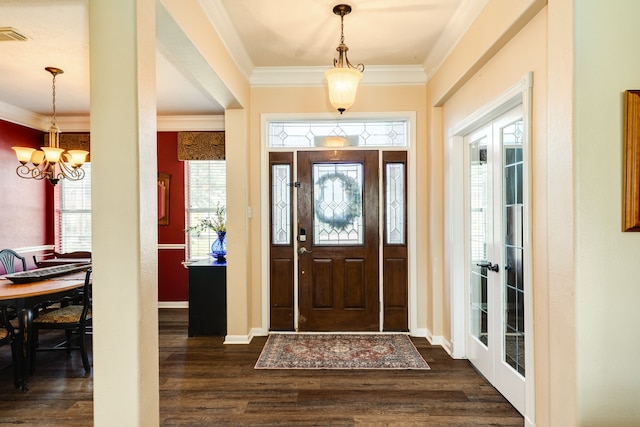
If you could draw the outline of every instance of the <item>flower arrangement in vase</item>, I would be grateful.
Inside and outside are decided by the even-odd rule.
[[[217,258],[218,262],[224,262],[227,251],[226,250],[226,207],[218,204],[214,212],[213,218],[209,217],[201,219],[199,223],[186,229],[185,232],[195,232],[197,236],[204,232],[208,232],[212,231],[217,233],[217,237],[211,247],[211,255]]]

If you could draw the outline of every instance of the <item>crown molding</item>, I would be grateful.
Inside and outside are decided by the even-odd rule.
[[[480,14],[490,0],[464,0],[455,12],[425,60],[423,64],[427,76],[427,80],[431,78],[438,70],[457,45],[463,36]]]
[[[157,116],[157,131],[217,131],[224,130],[224,115],[187,115],[183,116]],[[71,132],[90,132],[90,121],[88,116],[65,116],[59,117],[57,121],[62,133]]]
[[[249,81],[252,87],[280,87],[287,86],[291,87],[306,86],[323,86],[327,83],[323,75],[330,67],[255,67]],[[364,71],[361,85],[411,85],[424,84],[426,80],[426,73],[421,65],[409,65],[407,66],[369,66]]]
[[[206,16],[238,68],[248,81],[250,78],[254,65],[227,13],[226,10],[222,4],[221,0],[197,0]]]
[[[157,119],[157,131],[225,131],[225,119],[224,115],[195,115],[193,116],[159,116]]]
[[[22,109],[0,101],[0,118],[5,121],[31,128],[46,131],[50,126],[50,122],[48,117]]]
[[[61,133],[76,132],[89,132],[90,128],[90,120],[88,115],[86,116],[57,116],[57,122]]]
[[[224,115],[190,115],[185,116],[157,116],[157,131],[223,131],[225,128],[225,120]],[[2,120],[45,132],[50,128],[50,118],[37,114],[0,102],[0,120]],[[57,123],[60,128],[62,133],[77,132],[90,132],[90,121],[89,116],[57,116]]]

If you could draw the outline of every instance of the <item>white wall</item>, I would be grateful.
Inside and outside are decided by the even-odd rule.
[[[637,329],[640,325],[640,233],[621,233],[622,124],[623,111],[622,96],[625,89],[640,89],[640,24],[640,3],[636,0],[581,0],[575,3],[575,100],[576,228],[576,285],[578,408],[578,419],[581,426],[617,426],[640,425],[640,333]]]

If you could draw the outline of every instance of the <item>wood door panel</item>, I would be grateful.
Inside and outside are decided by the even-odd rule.
[[[379,329],[378,228],[379,192],[377,151],[325,151],[317,152],[305,151],[298,153],[298,228],[306,230],[306,242],[299,242],[299,247],[304,247],[309,252],[299,255],[299,329],[310,331],[374,331]],[[322,185],[314,186],[314,165],[318,165],[318,170],[325,168],[336,173],[324,172],[336,176],[341,170],[358,171],[361,182],[351,176],[347,181],[361,183],[360,194],[362,202],[361,222],[351,230],[360,234],[362,241],[314,242],[316,226],[323,230],[327,227],[336,227],[320,217],[314,217],[314,191],[324,191]],[[342,182],[342,187],[336,183],[338,191],[346,191],[341,200],[348,199],[346,185]],[[317,224],[313,221],[322,221]]]
[[[366,297],[365,263],[365,259],[346,259],[344,262],[345,266],[344,271],[344,305],[346,309],[366,309]]]
[[[272,259],[271,263],[272,281],[276,278],[283,283],[293,283],[293,260],[290,258],[283,259],[278,258]],[[293,287],[286,286],[288,287],[275,288],[273,293],[271,295],[271,301],[272,307],[293,307],[294,300],[293,291]]]
[[[313,279],[312,283],[313,291],[313,302],[312,307],[315,309],[323,309],[332,308],[334,304],[333,286],[332,286],[334,274],[334,261],[331,259],[313,259]]]
[[[384,288],[385,302],[385,308],[406,308],[407,298],[407,290],[406,286],[398,286],[398,284],[403,284],[407,283],[407,279],[406,258],[385,258],[384,273],[384,283],[389,284]]]

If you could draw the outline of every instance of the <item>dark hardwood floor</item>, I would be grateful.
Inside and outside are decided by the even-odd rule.
[[[414,339],[414,343],[432,369],[427,371],[253,370],[266,338],[257,336],[250,345],[223,345],[220,337],[187,337],[187,311],[178,309],[161,309],[160,314],[160,418],[162,426],[237,426],[260,425],[303,426],[486,426],[490,425],[523,426],[523,417],[464,360],[453,360],[439,347],[429,345],[425,339]],[[92,424],[92,376],[85,376],[79,354],[68,356],[63,352],[39,354],[37,370],[31,377],[29,392],[22,393],[14,387],[8,346],[0,349],[0,425],[87,426]],[[42,339],[54,339],[53,334]]]

